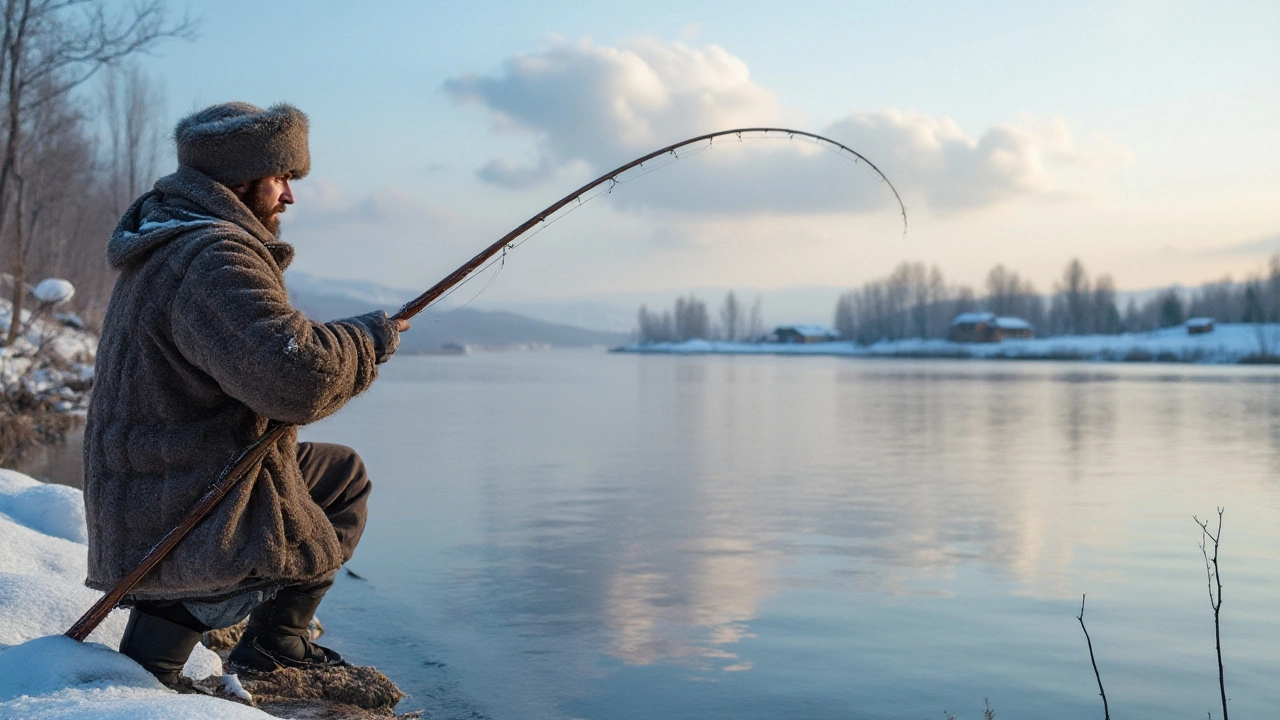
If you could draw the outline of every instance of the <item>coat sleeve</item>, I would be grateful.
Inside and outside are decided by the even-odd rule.
[[[214,379],[225,392],[263,417],[300,425],[321,419],[367,388],[377,375],[378,350],[372,337],[361,323],[350,319],[323,323],[310,321],[290,304],[282,280],[267,260],[245,245],[234,240],[218,240],[199,252],[187,268],[172,304],[171,326],[174,343],[186,359]]]

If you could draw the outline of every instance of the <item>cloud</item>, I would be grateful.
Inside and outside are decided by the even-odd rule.
[[[1206,250],[1203,254],[1215,256],[1265,256],[1280,253],[1280,233],[1223,247]]]
[[[799,115],[781,106],[774,92],[752,81],[747,64],[717,45],[695,48],[683,43],[641,39],[621,48],[560,41],[539,52],[510,57],[496,76],[470,74],[445,82],[445,91],[456,101],[485,107],[499,132],[527,132],[535,138],[537,159],[526,164],[496,158],[478,172],[483,181],[520,189],[546,181],[571,164],[581,164],[596,175],[637,156],[682,138],[735,127],[805,125]],[[893,109],[846,115],[820,131],[864,154],[885,172],[908,200],[948,214],[1031,197],[1057,198],[1072,194],[1056,170],[1095,169],[1132,161],[1127,150],[1098,136],[1081,145],[1064,119],[1023,119],[995,125],[974,137],[949,119]],[[849,168],[840,157],[802,142],[780,142],[746,152],[723,149],[727,142],[689,166],[666,172],[661,182],[645,181],[614,198],[621,206],[661,208],[698,213],[784,212],[797,213],[897,210],[891,194],[868,183],[851,186]]]
[[[437,225],[454,219],[449,213],[433,208],[408,193],[390,185],[362,197],[353,197],[347,194],[332,179],[317,177],[296,185],[294,189],[298,203],[284,215],[291,229],[330,229],[335,226],[358,225],[373,226],[386,224],[405,225],[423,224]]]
[[[586,40],[575,44],[558,43],[539,53],[517,55],[505,61],[501,75],[494,77],[471,74],[445,82],[445,91],[458,102],[478,104],[489,110],[499,130],[528,130],[538,136],[541,159],[520,172],[511,166],[487,166],[491,182],[528,182],[531,177],[545,178],[555,168],[578,159],[597,167],[615,165],[684,136],[701,134],[709,129],[778,122],[782,115],[775,94],[751,81],[746,63],[717,46],[696,49],[679,42],[667,44],[645,39],[624,48],[595,46]]]

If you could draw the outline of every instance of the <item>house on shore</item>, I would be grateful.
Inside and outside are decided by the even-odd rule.
[[[1188,334],[1195,335],[1202,334],[1206,334],[1214,331],[1215,325],[1214,317],[1197,317],[1188,319],[1185,324]]]
[[[828,327],[819,325],[787,325],[779,326],[771,333],[766,338],[768,342],[790,344],[805,344],[827,342],[839,340],[839,334],[834,330]]]
[[[951,322],[948,337],[950,341],[973,343],[977,342],[990,343],[1000,342],[1005,339],[1034,339],[1034,327],[1028,322],[1020,318],[1012,317],[999,317],[989,312],[967,312],[959,315]]]

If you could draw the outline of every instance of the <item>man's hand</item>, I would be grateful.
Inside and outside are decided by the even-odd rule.
[[[408,320],[404,319],[397,320],[397,332],[404,332],[410,329],[410,324]]]

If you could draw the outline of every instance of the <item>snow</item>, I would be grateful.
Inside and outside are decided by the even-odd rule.
[[[1150,332],[1113,335],[1063,336],[1029,339],[1007,339],[999,343],[959,343],[946,340],[913,339],[881,342],[866,346],[847,341],[804,344],[762,343],[738,343],[698,340],[676,343],[631,344],[619,349],[626,352],[687,354],[754,354],[829,355],[863,357],[926,357],[992,359],[1059,359],[1105,361],[1147,361],[1213,363],[1238,363],[1264,356],[1274,359],[1280,352],[1280,324],[1255,324],[1235,323],[1217,325],[1213,332],[1190,335],[1184,325]]]
[[[814,337],[825,336],[838,337],[838,333],[834,330],[826,326],[811,324],[802,324],[800,325],[787,325],[779,326],[776,330],[793,330],[801,335]]]
[[[1009,316],[996,318],[994,322],[996,327],[1007,330],[1032,330],[1033,326],[1027,321],[1020,318]]]
[[[951,322],[952,326],[967,324],[990,323],[995,319],[994,313],[986,312],[968,312],[957,315]]]
[[[59,304],[69,300],[75,295],[75,288],[68,280],[56,278],[47,278],[36,285],[32,292],[33,296],[41,303],[50,304]]]
[[[117,609],[81,644],[62,634],[101,594],[82,585],[87,565],[86,533],[82,495],[74,488],[47,485],[15,471],[0,469],[0,718],[84,720],[92,719],[181,718],[203,719],[271,717],[255,709],[205,695],[179,695],[164,687],[136,663],[116,651],[128,614]],[[216,654],[198,644],[183,673],[195,679],[221,674],[221,662]],[[226,677],[226,684],[234,689],[235,681]]]
[[[28,396],[36,404],[47,403],[60,412],[82,413],[87,409],[88,391],[93,375],[93,366],[98,344],[96,336],[91,333],[68,326],[37,313],[33,321],[31,311],[23,310],[20,321],[27,327],[11,346],[0,347],[0,388],[12,396]],[[7,332],[12,316],[12,305],[6,300],[0,298],[0,332]]]

